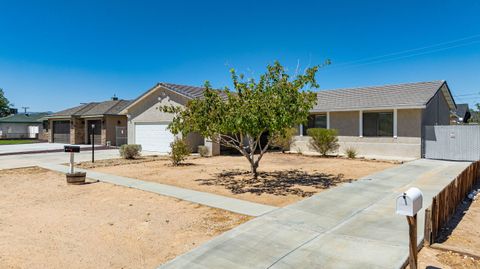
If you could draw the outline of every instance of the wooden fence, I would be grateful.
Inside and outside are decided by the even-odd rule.
[[[464,200],[475,184],[479,180],[480,172],[480,161],[477,161],[469,166],[448,185],[437,195],[432,200],[432,205],[425,210],[425,226],[424,245],[431,246],[438,237],[440,229],[446,225],[455,212],[459,204]]]

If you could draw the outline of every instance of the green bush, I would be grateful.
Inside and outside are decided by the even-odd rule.
[[[142,149],[141,145],[135,144],[125,144],[121,146],[119,150],[120,156],[125,159],[134,159],[140,156],[140,153]]]
[[[205,145],[201,145],[199,146],[198,147],[198,153],[199,153],[201,157],[208,157],[209,155],[209,151],[208,147],[204,146]]]
[[[339,147],[337,134],[337,130],[331,129],[315,128],[311,128],[307,130],[308,137],[309,135],[312,139],[310,145],[318,152],[323,156],[326,156],[328,153],[336,151]]]
[[[292,139],[297,133],[297,129],[295,128],[287,128],[284,134],[280,134],[274,135],[271,138],[271,142],[273,146],[278,147],[284,152],[290,149],[291,143],[292,143]]]
[[[172,162],[173,165],[176,166],[180,165],[189,155],[190,153],[190,149],[187,143],[182,139],[175,139],[175,141],[170,144],[171,150],[171,152],[169,152],[169,157]]]
[[[356,158],[357,154],[357,152],[355,148],[351,147],[350,147],[345,150],[345,154],[348,158],[352,159]]]

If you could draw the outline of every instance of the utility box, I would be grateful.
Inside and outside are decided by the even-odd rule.
[[[399,195],[396,199],[396,213],[400,215],[409,216],[415,216],[420,209],[422,208],[423,202],[423,195],[421,191],[417,188],[412,187],[401,195]]]

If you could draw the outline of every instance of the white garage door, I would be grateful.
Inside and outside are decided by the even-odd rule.
[[[135,124],[135,144],[139,144],[142,146],[142,150],[148,151],[165,152],[170,152],[170,143],[174,141],[174,136],[167,128],[168,124]]]

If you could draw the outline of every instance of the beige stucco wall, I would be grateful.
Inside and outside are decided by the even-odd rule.
[[[116,146],[116,127],[127,127],[127,116],[125,115],[107,115],[109,116],[105,116],[105,136],[106,142],[109,140],[112,146]]]
[[[162,88],[159,88],[148,96],[127,110],[128,124],[128,143],[131,144],[135,143],[135,123],[167,123],[171,122],[173,118],[172,114],[163,112],[159,107],[172,105],[177,106],[182,106],[189,102],[187,98],[178,94],[166,90]]]
[[[359,133],[359,111],[349,111],[347,112],[330,112],[330,128],[338,130],[338,134],[344,136],[357,136]]]
[[[422,109],[399,109],[397,112],[397,133],[398,137],[417,137],[417,138],[421,137],[422,112]]]
[[[127,110],[128,120],[127,119],[128,131],[128,143],[131,144],[135,143],[135,124],[140,123],[170,123],[173,119],[173,114],[163,112],[159,107],[172,105],[177,106],[184,106],[190,100],[184,96],[159,87],[158,89]],[[192,152],[198,152],[198,145],[205,145],[205,141],[204,137],[197,133],[191,133],[185,138],[188,145],[189,145]],[[216,150],[211,151],[215,154]]]
[[[340,148],[335,154],[343,155],[347,148],[354,148],[360,156],[382,159],[413,159],[421,157],[421,135],[422,109],[397,109],[397,137],[359,137],[359,111],[337,112],[330,112],[330,128],[338,130]],[[310,137],[306,136],[296,136],[290,150],[296,152],[301,152],[307,154],[316,154],[310,144]],[[382,110],[384,111],[394,111],[393,110]]]

